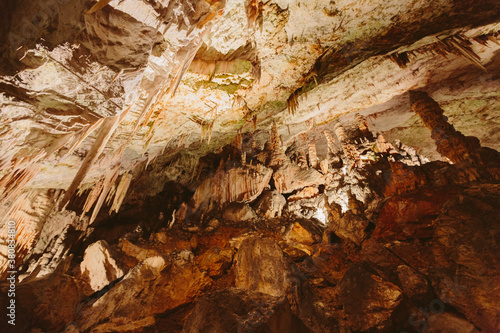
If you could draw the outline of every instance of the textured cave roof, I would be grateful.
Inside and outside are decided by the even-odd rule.
[[[311,1],[281,0],[249,2],[244,0],[211,1],[109,1],[69,0],[33,1],[21,0],[1,3],[0,116],[0,159],[4,207],[8,207],[16,195],[26,190],[41,189],[67,190],[73,182],[74,190],[89,188],[108,175],[110,183],[127,173],[134,175],[156,160],[155,186],[143,187],[144,194],[155,194],[168,179],[189,183],[180,171],[192,168],[199,157],[230,142],[237,132],[254,132],[255,138],[263,143],[268,137],[260,135],[276,122],[285,143],[316,126],[350,119],[356,112],[369,116],[373,130],[383,132],[389,140],[399,139],[433,159],[440,159],[428,131],[410,111],[407,90],[424,89],[442,106],[451,123],[467,135],[478,136],[483,145],[498,149],[500,45],[498,41],[500,26],[500,3],[496,1],[439,0],[430,2],[411,0],[336,1],[316,0]],[[442,45],[458,42],[451,51]],[[158,171],[164,175],[158,182]]]

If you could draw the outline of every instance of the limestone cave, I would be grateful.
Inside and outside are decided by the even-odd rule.
[[[1,0],[0,9],[0,332],[55,333],[156,332],[179,333],[341,333],[370,332],[403,333],[500,333],[500,45],[500,2],[496,0],[66,0]]]

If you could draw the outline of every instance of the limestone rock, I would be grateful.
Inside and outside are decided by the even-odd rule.
[[[264,191],[263,195],[255,202],[254,208],[258,215],[262,216],[266,218],[270,218],[281,217],[283,208],[286,204],[286,200],[284,196],[280,194],[277,190],[273,190],[269,191]]]
[[[269,238],[251,237],[244,240],[243,241],[235,257],[235,264],[234,266],[236,278],[236,287],[253,291],[260,292],[273,296],[284,296],[291,282],[290,273],[290,265],[285,259],[283,252],[276,242]]]
[[[120,264],[115,251],[110,247],[106,241],[102,240],[90,245],[85,251],[84,258],[80,265],[81,275],[88,276],[90,287],[95,291],[100,290],[111,282],[123,276],[124,272],[122,265]]]
[[[273,179],[277,190],[281,193],[290,193],[296,190],[303,188],[307,186],[318,185],[324,183],[323,175],[315,169],[309,168],[303,168],[295,164],[289,163],[283,166],[276,171],[273,175]]]
[[[389,179],[384,190],[384,195],[388,196],[396,194],[403,194],[411,191],[417,188],[425,185],[427,181],[425,174],[420,170],[413,167],[408,166],[400,162],[390,162],[391,174]]]
[[[436,187],[423,189],[415,193],[394,196],[388,199],[381,208],[374,232],[373,237],[377,238],[392,239],[406,239],[411,237],[422,238],[427,238],[433,235],[433,218],[439,214],[444,204],[454,197],[459,193],[460,189],[453,187]]]
[[[206,295],[197,300],[194,310],[188,319],[183,331],[185,333],[196,333],[200,332],[211,333],[225,333],[240,332],[244,333],[257,332],[279,333],[284,332],[297,333],[309,331],[299,319],[293,315],[289,303],[285,297],[275,297],[254,291],[232,288],[214,292]]]
[[[314,244],[317,240],[309,230],[303,227],[300,223],[296,222],[291,225],[290,229],[285,236],[285,239],[290,242],[295,242],[300,243],[306,245],[310,245]]]
[[[205,212],[215,205],[223,205],[232,202],[248,203],[254,200],[260,195],[271,179],[272,169],[263,166],[259,164],[258,166],[248,165],[243,167],[233,168],[227,170],[219,170],[213,177],[209,178],[200,184],[196,190],[188,206],[187,218],[192,215],[200,214]]]
[[[220,226],[220,222],[217,219],[213,218],[208,223],[207,228],[206,226],[205,231],[210,232],[216,229]]]
[[[411,299],[418,300],[422,300],[425,295],[429,292],[429,286],[426,279],[419,273],[410,267],[406,265],[399,265],[397,269],[398,278],[402,286],[404,293],[408,295]]]
[[[75,321],[76,325],[82,332],[90,328],[98,330],[101,323],[106,320],[108,323],[121,324],[128,321],[135,324],[140,323],[150,325],[150,321],[146,318],[174,309],[193,300],[199,293],[210,285],[210,280],[205,273],[201,272],[187,255],[171,255],[167,257],[156,256],[146,259],[134,268],[119,282],[100,298],[84,307]]]
[[[308,186],[294,194],[289,197],[288,200],[291,201],[303,199],[308,199],[313,198],[319,195],[319,191],[316,187]]]
[[[348,239],[358,245],[367,237],[366,228],[368,227],[369,221],[362,215],[354,215],[351,211],[347,211],[343,216],[335,220],[332,220],[330,224],[329,229],[333,231],[336,235],[344,239]]]
[[[158,251],[154,249],[150,249],[141,247],[133,243],[126,239],[121,239],[118,245],[122,252],[129,256],[136,258],[139,262],[144,260],[150,257],[153,257],[159,255]]]
[[[450,304],[460,312],[472,323],[477,327],[486,332],[498,331],[500,327],[500,314],[496,309],[500,308],[500,301],[497,296],[500,291],[499,277],[500,273],[500,245],[495,239],[500,233],[500,228],[497,222],[500,215],[500,185],[496,184],[475,185],[467,189],[458,197],[448,203],[442,213],[435,221],[435,241],[432,245],[435,263],[430,279],[434,290],[440,299],[444,302]]]
[[[225,220],[235,222],[244,222],[256,218],[257,216],[253,209],[247,204],[233,203],[228,206],[224,211],[223,216]]]
[[[3,320],[0,324],[0,328],[4,332],[29,332],[31,328],[36,327],[45,332],[61,332],[67,324],[73,320],[77,314],[79,305],[84,297],[83,291],[83,287],[79,281],[73,277],[57,271],[51,274],[16,286],[16,318],[14,330],[11,325],[7,325],[7,320]],[[0,298],[0,305],[7,307],[3,300],[8,301],[7,297]],[[3,290],[6,296],[7,291]]]
[[[233,258],[234,252],[231,248],[226,248],[222,249],[217,247],[213,247],[208,250],[201,255],[196,260],[201,270],[207,271],[209,276],[213,277],[217,277],[223,274],[231,265]]]
[[[471,323],[466,320],[455,315],[450,313],[445,312],[430,316],[423,331],[425,333],[438,333],[443,332],[466,333],[477,333],[479,332]]]
[[[392,313],[402,299],[402,292],[397,286],[389,282],[385,281],[377,275],[371,272],[370,268],[364,263],[354,264],[346,273],[338,286],[339,290],[340,298],[351,327],[355,331],[364,331],[375,328],[381,329],[390,318]]]

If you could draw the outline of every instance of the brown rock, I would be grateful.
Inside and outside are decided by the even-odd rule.
[[[129,272],[126,276],[93,304],[89,304],[81,310],[79,317],[75,320],[75,324],[82,332],[89,329],[98,330],[100,323],[104,321],[111,323],[122,323],[128,321],[135,324],[140,323],[150,325],[150,321],[144,319],[168,311],[190,302],[203,290],[209,286],[211,280],[190,261],[189,256],[182,254],[178,256],[172,255],[168,257],[157,256],[146,259]]]
[[[311,232],[305,228],[300,224],[300,223],[296,222],[292,224],[290,229],[285,236],[285,239],[289,242],[295,242],[300,243],[306,245],[311,245],[315,243],[316,241]]]
[[[347,211],[340,219],[331,221],[330,225],[328,228],[333,231],[336,235],[340,237],[351,241],[358,245],[367,237],[366,229],[368,226],[369,222],[364,216],[360,215],[354,215],[351,211]]]
[[[274,296],[283,296],[291,282],[290,275],[290,265],[285,259],[283,252],[276,242],[269,238],[251,237],[244,240],[243,241],[235,257],[235,264],[234,266],[236,278],[236,287],[249,290],[263,293]]]
[[[196,260],[201,270],[207,271],[209,276],[213,277],[217,277],[222,275],[231,265],[233,258],[234,253],[232,249],[228,248],[221,249],[217,247],[213,247],[206,251],[199,257]]]
[[[299,319],[293,315],[289,303],[285,297],[275,297],[252,291],[233,288],[218,291],[205,295],[199,299],[183,330],[186,333],[196,333],[200,332],[211,333],[256,332],[263,333],[278,333],[285,332],[296,333],[309,331]]]
[[[432,236],[433,230],[432,221],[440,212],[444,204],[459,193],[461,189],[454,187],[440,187],[436,188],[426,188],[410,194],[401,195],[397,195],[390,198],[385,202],[380,211],[379,217],[373,235],[376,238],[381,238],[389,240],[397,239],[420,238],[428,238]]]
[[[289,201],[293,201],[296,200],[313,198],[319,195],[319,190],[315,187],[305,187],[305,188],[292,195],[288,198]]]
[[[108,285],[111,282],[123,276],[124,274],[124,269],[118,258],[117,253],[110,247],[106,241],[101,240],[88,246],[85,251],[83,260],[80,265],[80,268],[82,275],[88,278],[90,286],[93,291],[97,291]]]
[[[413,269],[406,265],[399,265],[397,269],[398,278],[401,284],[404,293],[408,295],[411,299],[416,300],[422,300],[428,294],[429,290],[429,286],[426,279],[420,274]]]
[[[427,321],[427,325],[423,332],[426,333],[439,333],[443,332],[464,333],[477,333],[479,332],[471,323],[464,319],[450,313],[445,312],[430,316]]]
[[[235,222],[244,222],[256,218],[257,216],[253,209],[247,204],[233,203],[228,206],[224,211],[223,216],[225,220]]]
[[[383,328],[390,318],[392,313],[402,299],[402,294],[400,289],[392,283],[385,281],[377,275],[371,271],[368,265],[364,263],[352,265],[342,279],[338,287],[341,301],[351,328],[356,331],[364,331],[374,328]]]
[[[142,261],[150,257],[156,256],[160,254],[157,250],[144,248],[139,246],[132,243],[126,239],[121,239],[118,246],[126,255],[136,258],[138,261]]]
[[[419,169],[414,167],[408,166],[400,162],[390,162],[391,174],[389,179],[384,190],[384,194],[386,197],[397,194],[403,194],[414,190],[419,187],[426,185],[427,179],[424,173]]]
[[[266,218],[270,218],[281,217],[283,208],[286,204],[286,198],[280,194],[276,189],[271,191],[265,191],[260,198],[259,198],[254,206],[255,211],[261,216]]]
[[[500,225],[497,220],[500,215],[500,184],[483,184],[466,189],[459,197],[451,201],[446,205],[446,209],[436,220],[435,240],[432,246],[435,261],[434,268],[429,277],[436,293],[443,302],[450,304],[467,318],[474,325],[486,332],[497,332],[500,328],[500,300],[498,296],[500,292],[500,244],[496,240],[500,232]]]

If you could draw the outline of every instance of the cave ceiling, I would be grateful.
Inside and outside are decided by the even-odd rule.
[[[21,1],[2,2],[0,89],[0,172],[4,211],[23,192],[40,189],[65,190],[60,209],[77,193],[101,183],[104,189],[119,186],[117,179],[142,177],[144,183],[139,187],[145,196],[158,193],[169,179],[190,185],[192,172],[199,158],[230,143],[237,133],[251,133],[259,144],[265,144],[271,124],[276,123],[283,143],[288,145],[300,134],[314,133],[315,129],[338,121],[347,122],[359,113],[368,117],[372,130],[383,133],[389,141],[401,140],[432,160],[441,159],[427,129],[410,110],[408,90],[426,90],[441,106],[452,124],[467,135],[477,136],[483,145],[498,149],[499,133],[500,2],[496,1],[438,0],[430,2],[413,0],[383,1],[320,0],[308,1],[287,0],[253,1],[240,0],[124,1],[53,0],[47,1]],[[142,173],[149,165],[150,177]]]

